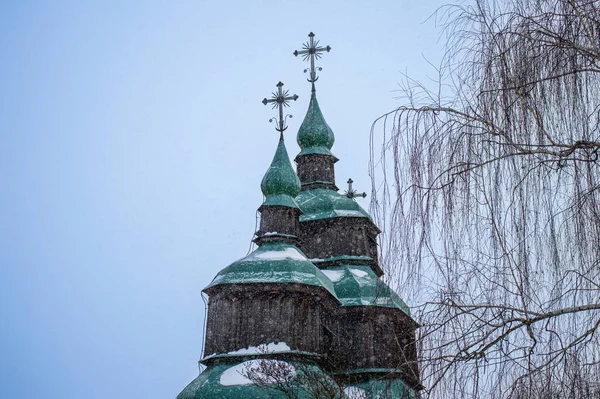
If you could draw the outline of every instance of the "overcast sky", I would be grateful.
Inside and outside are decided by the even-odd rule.
[[[305,42],[310,31],[333,50],[317,64],[323,67],[316,89],[325,118],[335,133],[336,177],[340,189],[351,176],[358,191],[368,191],[369,130],[376,117],[400,105],[396,91],[404,70],[419,80],[435,73],[423,56],[434,63],[440,60],[440,31],[428,17],[445,1],[128,1],[3,1],[0,5],[0,317],[0,397],[26,399],[172,398],[197,375],[203,335],[204,309],[201,292],[219,270],[246,254],[255,228],[256,210],[262,200],[259,184],[274,154],[279,134],[267,120],[276,113],[261,103],[280,80],[300,98],[287,110],[292,114],[285,142],[292,159],[299,151],[294,138],[308,106],[310,87],[302,70],[308,65],[291,54]],[[368,199],[359,201],[368,210]]]

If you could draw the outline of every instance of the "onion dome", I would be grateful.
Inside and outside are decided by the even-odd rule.
[[[299,156],[310,154],[320,154],[333,156],[330,151],[334,143],[335,139],[333,131],[327,124],[320,109],[316,96],[316,91],[312,92],[308,110],[303,122],[298,132],[297,141],[301,149]]]
[[[272,162],[269,168],[263,178],[261,184],[261,190],[266,198],[263,205],[267,206],[274,205],[285,206],[294,208],[298,208],[294,198],[299,193],[301,185],[300,181],[295,172],[292,166],[285,147],[283,140],[280,140]]]
[[[322,287],[336,297],[332,282],[293,244],[286,242],[264,242],[254,251],[247,256],[235,262],[219,272],[212,282],[205,289],[208,293],[214,286],[229,284],[272,283],[294,283]]]

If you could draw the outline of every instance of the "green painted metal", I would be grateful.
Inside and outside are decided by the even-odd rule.
[[[293,244],[286,242],[265,242],[249,255],[235,262],[219,272],[213,281],[204,290],[218,285],[231,284],[266,283],[295,283],[323,287],[335,297],[335,292],[332,282]]]
[[[248,368],[244,364],[244,360],[238,358],[212,363],[178,395],[177,399],[270,399],[288,398],[283,392],[265,387],[259,387],[243,376]],[[285,360],[285,363],[291,365],[299,377],[301,373],[310,373],[311,378],[315,378],[335,386],[334,380],[315,363],[309,360],[301,361]],[[290,379],[290,388],[295,390],[298,399],[314,398],[298,385],[294,385],[295,379]]]
[[[323,116],[318,103],[315,91],[312,92],[308,110],[303,122],[298,132],[297,141],[301,149],[299,156],[310,154],[320,154],[333,156],[330,151],[334,143],[335,139],[333,131],[327,124]]]
[[[335,191],[324,188],[319,188],[300,192],[295,199],[303,213],[299,219],[302,222],[312,220],[339,217],[359,217],[370,218],[369,214],[355,201]]]
[[[388,379],[374,378],[358,383],[349,385],[345,388],[345,392],[351,397],[363,397],[371,399],[419,399],[420,397],[419,392],[409,387],[400,379]]]
[[[274,195],[270,195],[266,197],[261,206],[282,206],[292,208],[299,208],[299,206],[292,196],[285,194],[278,194]]]
[[[325,262],[330,263],[344,263],[344,262],[348,263],[351,261],[368,262],[374,259],[368,256],[352,255],[341,255],[339,256],[330,257],[324,258],[317,258],[309,259],[315,264],[320,267],[319,265]]]
[[[301,183],[292,166],[285,147],[284,141],[280,140],[275,153],[272,163],[264,176],[261,183],[261,189],[266,198],[263,204],[267,206],[274,205],[286,206],[296,208],[298,207],[293,198],[299,194]]]
[[[383,281],[375,274],[370,266],[356,265],[341,265],[326,268],[322,271],[333,283],[336,294],[338,298],[344,306],[375,306],[396,308],[400,309],[405,313],[410,316],[410,309],[402,299]]]

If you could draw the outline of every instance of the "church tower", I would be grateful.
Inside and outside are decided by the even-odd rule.
[[[308,110],[296,137],[301,150],[295,159],[297,175],[292,166],[284,142],[285,120],[283,108],[299,97],[284,90],[280,81],[272,97],[262,101],[278,109],[277,128],[279,138],[273,159],[260,185],[265,198],[259,209],[261,216],[260,227],[254,240],[258,247],[252,253],[223,269],[203,291],[209,296],[204,352],[201,362],[207,368],[179,394],[177,399],[224,398],[316,398],[365,399],[418,398],[421,388],[416,355],[415,330],[418,326],[405,303],[381,278],[383,272],[378,262],[376,238],[380,231],[367,213],[354,199],[356,193],[350,185],[345,194],[339,194],[335,181],[335,164],[338,160],[331,152],[335,139],[333,131],[326,123],[317,100],[315,84],[318,78],[315,61],[332,48],[319,46],[312,32],[301,50],[293,53],[310,62],[309,75],[311,94]]]
[[[283,379],[299,378],[298,373],[322,375],[322,381],[334,383],[330,376],[320,368],[316,361],[321,359],[330,343],[330,338],[326,337],[328,317],[339,305],[331,281],[297,247],[300,210],[295,200],[300,190],[300,182],[292,167],[285,147],[283,134],[285,128],[282,108],[291,100],[295,100],[297,96],[289,97],[282,89],[283,83],[279,82],[273,98],[264,103],[273,102],[279,109],[278,129],[280,136],[273,160],[262,180],[261,187],[265,199],[259,209],[261,216],[260,230],[256,234],[257,249],[219,272],[212,282],[203,291],[209,296],[204,356],[201,362],[208,367],[178,395],[178,399],[205,398],[284,398],[283,392],[270,392],[251,383],[247,373],[274,366],[273,373],[284,373]],[[307,392],[299,398],[310,398]]]
[[[332,344],[327,353],[334,375],[344,384],[358,386],[383,398],[402,397],[421,388],[416,354],[415,331],[418,325],[410,316],[409,307],[380,277],[384,274],[378,262],[377,243],[376,237],[381,232],[368,215],[353,198],[358,195],[352,188],[352,179],[348,181],[349,187],[345,194],[339,194],[335,181],[335,164],[338,160],[331,152],[335,138],[333,131],[325,121],[317,100],[315,84],[317,80],[315,61],[323,51],[330,52],[331,47],[321,47],[310,32],[308,42],[294,55],[303,55],[305,60],[310,62],[311,97],[307,113],[297,135],[297,141],[301,150],[295,159],[302,188],[296,200],[302,212],[300,216],[300,248],[332,281],[336,294],[342,305],[337,312]]]

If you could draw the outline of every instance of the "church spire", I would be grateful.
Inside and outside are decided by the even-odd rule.
[[[310,40],[303,44],[302,50],[293,52],[295,56],[302,55],[304,61],[310,61],[310,68],[305,69],[304,73],[309,72],[309,81],[312,87],[310,103],[306,115],[298,132],[297,139],[301,151],[295,159],[297,165],[298,175],[302,183],[302,190],[317,188],[326,188],[338,191],[335,185],[334,164],[338,159],[330,152],[335,140],[333,132],[326,122],[320,109],[316,96],[315,83],[318,79],[317,72],[323,69],[315,65],[315,60],[321,59],[322,53],[331,51],[331,46],[319,46],[319,41],[314,39],[315,34],[311,32],[308,36]]]
[[[273,159],[261,182],[261,191],[266,198],[259,209],[261,213],[260,227],[255,242],[260,245],[265,242],[277,241],[297,242],[298,217],[301,212],[295,200],[301,188],[301,183],[292,166],[285,146],[283,133],[287,128],[284,121],[292,115],[283,115],[283,108],[289,106],[288,102],[297,99],[297,95],[289,95],[288,91],[282,89],[284,83],[280,82],[277,85],[277,91],[272,93],[272,99],[265,98],[262,102],[266,105],[272,103],[274,108],[278,108],[279,117],[269,119],[277,122],[276,130],[280,133],[279,142]]]

